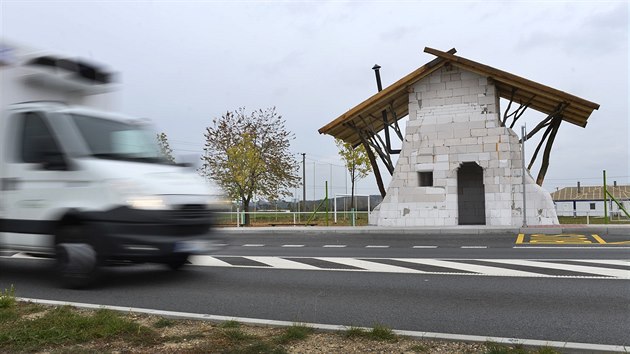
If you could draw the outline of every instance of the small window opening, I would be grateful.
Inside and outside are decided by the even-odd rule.
[[[595,210],[596,208],[596,203],[590,203],[590,210]]]
[[[433,185],[433,173],[432,171],[430,172],[418,172],[419,184],[419,186],[424,187],[434,186]]]

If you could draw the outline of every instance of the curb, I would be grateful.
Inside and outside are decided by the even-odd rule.
[[[393,330],[394,334],[419,339],[428,339],[470,342],[492,342],[507,345],[520,345],[528,347],[550,347],[570,350],[575,353],[611,353],[630,352],[630,346],[553,341],[470,335],[414,331],[400,330]],[[258,326],[289,327],[295,325],[295,322],[214,315],[149,309],[117,306],[99,305],[93,304],[17,297],[18,301],[58,306],[70,306],[88,309],[106,309],[121,312],[128,312],[161,316],[178,319],[201,320],[213,322],[236,321],[250,325]],[[299,324],[316,329],[330,332],[347,330],[349,326],[299,322]],[[360,327],[365,330],[370,330],[370,328]]]
[[[521,233],[530,234],[542,233],[547,234],[597,234],[601,236],[630,236],[630,225],[611,225],[607,226],[597,225],[585,225],[579,226],[573,225],[564,227],[560,226],[520,227],[446,227],[438,228],[434,227],[428,228],[393,228],[373,226],[345,227],[332,226],[328,227],[324,226],[291,226],[269,227],[227,227],[214,229],[215,231],[228,234],[294,234],[298,233],[307,234],[394,234],[417,235],[504,235],[515,236]]]

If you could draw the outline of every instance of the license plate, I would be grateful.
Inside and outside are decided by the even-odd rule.
[[[175,244],[174,251],[176,253],[200,253],[206,251],[208,247],[207,242],[203,241],[180,241]]]

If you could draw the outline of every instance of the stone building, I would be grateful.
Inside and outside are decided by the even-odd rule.
[[[455,50],[443,52],[428,48],[424,50],[438,57],[355,107],[319,130],[356,145],[363,144],[370,147],[382,160],[392,179],[385,193],[374,154],[371,159],[384,201],[370,215],[370,223],[382,226],[433,226],[474,225],[519,226],[523,223],[522,163],[520,138],[511,128],[526,109],[531,108],[549,115],[528,134],[528,138],[545,129],[529,167],[546,141],[541,169],[535,181],[529,171],[525,175],[527,225],[557,224],[558,220],[550,194],[541,187],[547,169],[549,154],[560,123],[564,121],[584,127],[589,116],[599,105],[497,69],[454,55]],[[392,150],[390,143],[389,128],[402,139],[402,151]],[[409,119],[403,136],[397,121],[407,115]],[[509,105],[502,116],[499,98],[509,99]],[[389,154],[399,152],[400,156],[394,167]],[[378,133],[385,130],[385,139]]]

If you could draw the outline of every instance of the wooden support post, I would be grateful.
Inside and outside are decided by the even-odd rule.
[[[549,162],[549,158],[552,146],[556,135],[560,125],[562,121],[562,117],[560,114],[553,117],[551,124],[551,130],[549,138],[548,138],[543,157],[541,168],[537,177],[536,183],[540,186],[542,186],[548,168]]]
[[[549,134],[552,129],[552,125],[549,125],[547,129],[545,131],[539,143],[536,148],[534,153],[527,168],[530,171],[536,159],[540,149],[545,141]]]
[[[362,138],[363,145],[366,151],[372,167],[381,196],[384,198],[386,194],[386,190],[385,190],[381,175],[373,152],[371,148],[365,139]]]

